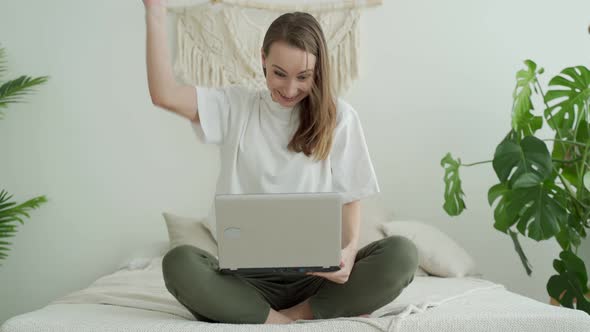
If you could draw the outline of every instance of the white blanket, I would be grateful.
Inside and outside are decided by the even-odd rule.
[[[166,288],[163,279],[161,266],[162,256],[152,259],[148,266],[143,269],[136,269],[124,268],[112,274],[102,277],[86,288],[67,295],[52,302],[51,304],[62,303],[90,303],[109,304],[164,312],[176,315],[191,320],[195,320],[191,313],[172,296]],[[372,313],[371,317],[378,317],[403,313],[406,314],[437,305],[452,298],[480,290],[504,287],[482,279],[468,278],[448,278],[422,277],[423,280],[417,281],[419,277],[413,282],[396,300]],[[413,285],[420,283],[419,289],[414,289]]]
[[[507,291],[502,285],[476,278],[455,278],[415,277],[414,281],[395,300],[372,313],[371,318],[355,318],[351,317],[321,320],[298,321],[288,326],[290,331],[316,331],[353,329],[359,331],[490,331],[490,325],[496,330],[543,331],[590,331],[590,317],[583,312],[548,305]],[[243,331],[281,331],[288,327],[283,325],[215,324],[194,321],[195,319],[165,288],[161,272],[161,257],[156,257],[143,269],[125,268],[97,280],[87,288],[67,295],[52,302],[45,308],[13,318],[0,327],[0,332],[14,332],[29,331],[32,323],[36,326],[48,326],[47,329],[35,329],[35,331],[65,331],[76,330],[61,316],[72,317],[67,310],[84,314],[97,308],[87,304],[110,304],[117,307],[101,308],[94,321],[86,322],[89,327],[96,323],[97,331],[107,327],[104,318],[100,320],[101,315],[109,315],[109,327],[119,324],[129,327],[120,331],[163,331],[168,330],[181,331],[218,331],[222,330]],[[40,323],[54,317],[55,323]],[[126,313],[117,319],[117,310]],[[95,330],[79,328],[78,331]],[[67,304],[76,304],[68,308]]]

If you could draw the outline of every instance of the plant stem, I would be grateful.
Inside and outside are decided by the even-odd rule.
[[[569,193],[573,200],[575,208],[576,208],[577,212],[580,217],[583,215],[583,211],[579,211],[579,205],[583,204],[577,199],[576,195],[572,192],[569,184],[565,178],[556,170],[556,173],[564,186],[565,190]]]
[[[557,159],[553,159],[551,160],[555,162],[566,163],[572,163],[582,160],[582,157],[580,157],[575,159],[569,160],[563,160]]]
[[[581,169],[577,172],[578,176],[578,198],[580,201],[584,200],[584,173],[586,170],[586,159],[588,155],[588,149],[590,146],[590,142],[587,138],[586,142],[586,146],[584,148],[584,154],[582,158],[582,165]],[[584,102],[584,108],[581,113],[579,117],[580,119],[578,123],[582,123],[582,115],[586,115],[586,119],[589,116],[586,114],[588,105]],[[578,127],[577,125],[574,134],[574,139],[577,137]],[[588,131],[588,122],[586,122],[586,131]]]
[[[578,142],[566,140],[547,139],[546,139],[543,139],[543,141],[554,141],[558,142],[567,143],[584,147],[585,145],[585,144]]]
[[[469,164],[463,164],[462,162],[460,166],[467,166],[467,167],[476,165],[481,164],[493,162],[493,160],[489,160],[485,161],[482,161]]]

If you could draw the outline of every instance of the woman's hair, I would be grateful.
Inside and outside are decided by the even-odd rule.
[[[328,158],[332,146],[333,132],[336,125],[336,107],[333,95],[330,74],[330,67],[325,37],[318,21],[310,14],[301,12],[285,13],[272,22],[265,35],[262,48],[263,52],[267,57],[273,43],[279,41],[284,42],[291,46],[296,47],[315,56],[316,60],[312,86],[309,95],[300,102],[300,123],[299,127],[288,145],[288,149],[295,152],[303,152],[307,156],[313,155],[316,160],[323,160]],[[267,71],[263,68],[265,76]]]

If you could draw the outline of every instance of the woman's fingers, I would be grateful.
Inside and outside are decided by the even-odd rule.
[[[145,6],[156,5],[164,5],[166,4],[166,0],[142,0]]]

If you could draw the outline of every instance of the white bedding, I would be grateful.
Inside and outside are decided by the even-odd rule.
[[[416,277],[397,299],[372,313],[371,318],[342,318],[322,320],[298,321],[289,325],[253,325],[215,324],[197,321],[165,288],[161,272],[161,255],[151,260],[150,264],[142,269],[125,268],[97,280],[87,288],[74,292],[56,300],[41,309],[13,317],[0,326],[0,332],[109,331],[298,331],[340,331],[344,330],[363,331],[509,331],[590,331],[590,316],[583,312],[549,305],[508,291],[501,285],[481,279],[465,278]]]

